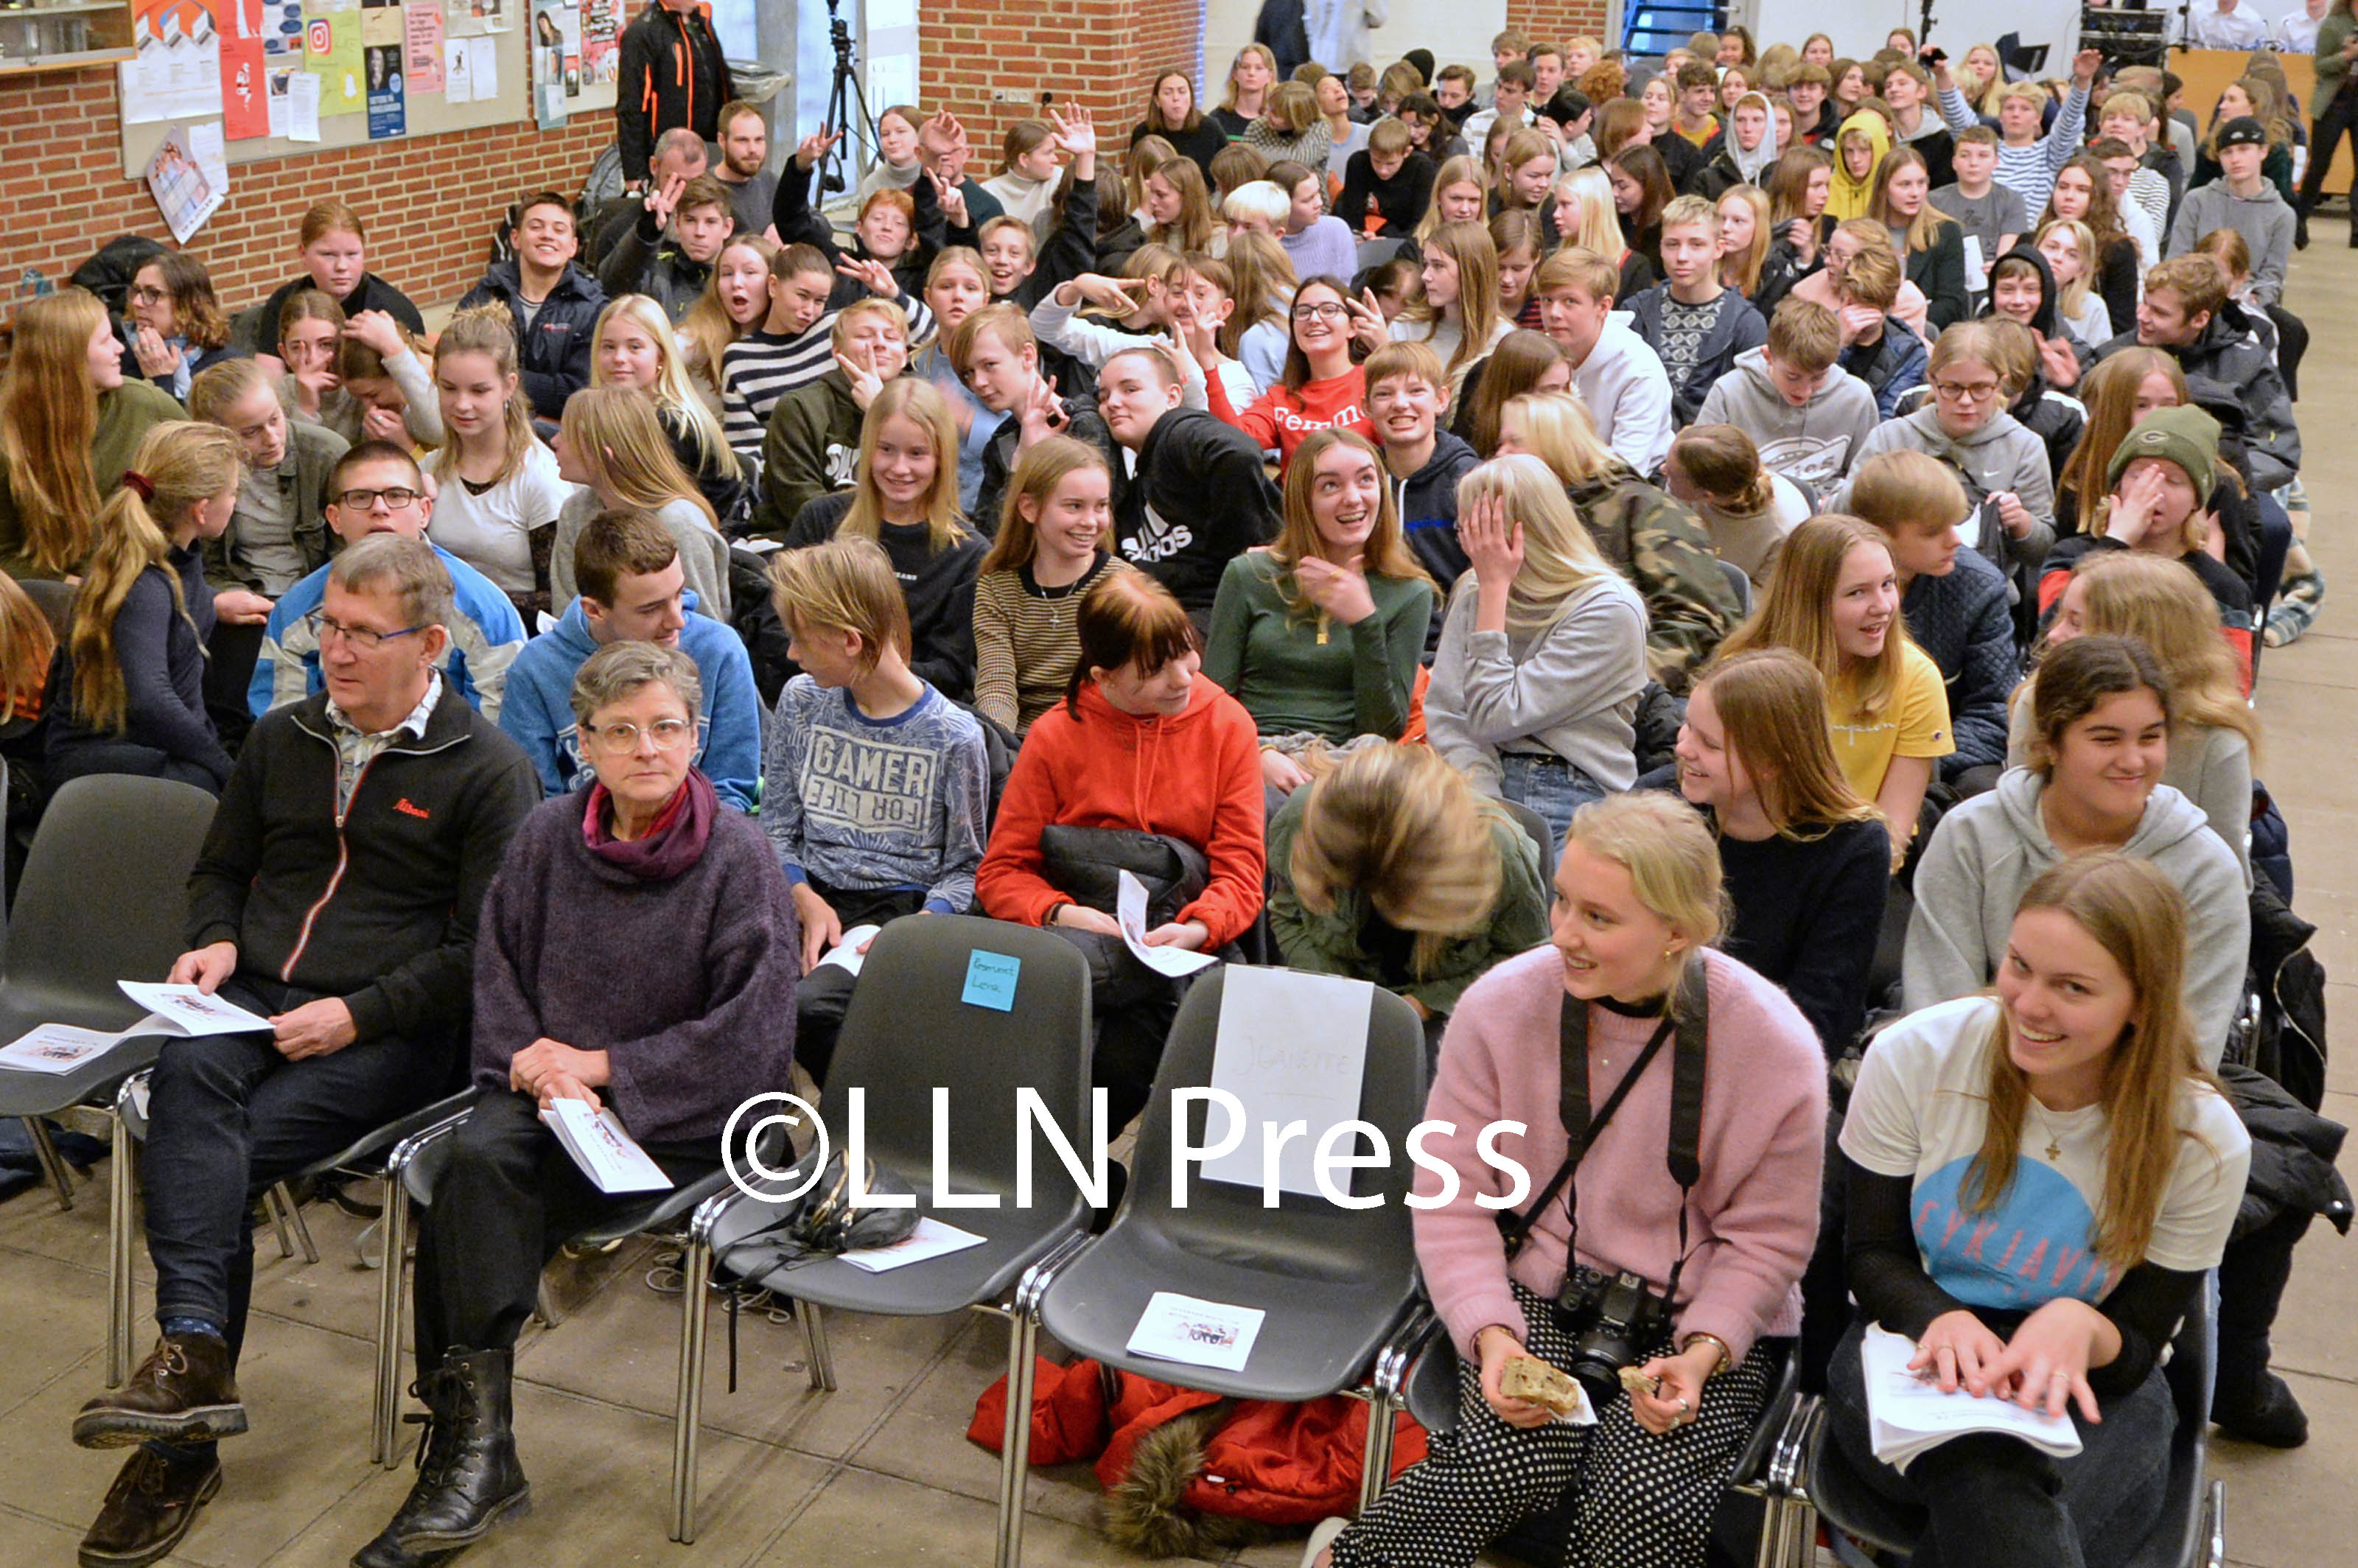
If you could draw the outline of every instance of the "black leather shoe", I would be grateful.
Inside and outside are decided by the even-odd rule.
[[[125,1446],[147,1441],[201,1442],[246,1433],[249,1424],[236,1388],[226,1341],[212,1335],[165,1335],[124,1387],[89,1400],[74,1419],[71,1440],[80,1446],[93,1448]]]
[[[405,1503],[377,1540],[353,1561],[363,1568],[394,1568],[398,1560],[378,1551],[387,1543],[412,1557],[454,1552],[478,1541],[503,1519],[529,1511],[529,1487],[517,1459],[513,1434],[511,1352],[451,1350],[431,1379],[421,1379],[417,1391],[428,1405],[428,1430],[419,1455],[419,1476]]]
[[[82,1568],[141,1568],[171,1553],[188,1532],[199,1510],[220,1490],[222,1469],[215,1457],[194,1463],[175,1463],[143,1446],[131,1455],[112,1486],[96,1520],[80,1544],[78,1560]]]
[[[2211,1419],[2225,1435],[2268,1447],[2289,1450],[2305,1444],[2308,1435],[2308,1418],[2286,1382],[2272,1372],[2263,1371],[2255,1380],[2247,1380],[2236,1387],[2221,1384],[2214,1394]]]

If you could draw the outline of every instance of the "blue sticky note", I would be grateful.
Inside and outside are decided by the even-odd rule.
[[[1019,957],[978,950],[971,951],[961,1000],[966,1003],[1005,1012],[1012,1010],[1021,964]]]

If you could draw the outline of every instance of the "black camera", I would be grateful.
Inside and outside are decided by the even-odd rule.
[[[1644,1279],[1627,1271],[1611,1276],[1572,1263],[1552,1306],[1559,1326],[1574,1339],[1574,1354],[1566,1369],[1586,1390],[1593,1407],[1601,1411],[1621,1390],[1619,1372],[1650,1358],[1647,1350],[1660,1339],[1671,1321],[1671,1310],[1668,1298],[1652,1291]]]

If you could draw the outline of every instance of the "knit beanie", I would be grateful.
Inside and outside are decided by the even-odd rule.
[[[2116,485],[2125,469],[2140,457],[2160,459],[2180,466],[2192,482],[2196,495],[2206,502],[2214,486],[2221,424],[2209,414],[2195,406],[2174,406],[2154,409],[2136,423],[2116,449],[2107,467],[2107,486]]]

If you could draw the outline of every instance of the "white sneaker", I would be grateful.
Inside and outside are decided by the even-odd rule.
[[[1352,1520],[1338,1516],[1326,1518],[1314,1528],[1309,1539],[1302,1562],[1302,1568],[1316,1568],[1317,1561],[1321,1553],[1327,1550]]]

